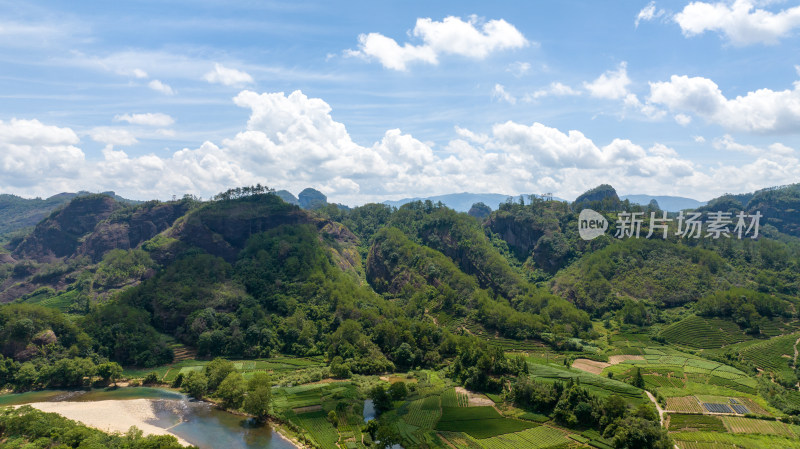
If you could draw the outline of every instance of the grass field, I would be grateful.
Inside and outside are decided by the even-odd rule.
[[[532,422],[502,417],[493,407],[488,406],[484,407],[442,407],[442,415],[435,427],[436,431],[463,432],[477,439],[488,438],[508,433],[517,432],[539,426]]]

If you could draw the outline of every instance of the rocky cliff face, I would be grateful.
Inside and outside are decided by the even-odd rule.
[[[540,238],[545,234],[544,230],[539,228],[538,224],[532,219],[529,220],[524,217],[519,217],[503,211],[498,211],[492,215],[486,224],[493,233],[497,234],[507,243],[517,259],[524,261],[535,247]]]
[[[76,198],[62,209],[55,212],[36,226],[33,232],[16,247],[13,254],[16,259],[26,258],[42,262],[73,255],[79,247],[81,238],[94,230],[98,223],[106,219],[120,206],[113,198],[103,195],[91,195]]]
[[[172,226],[174,222],[189,210],[190,204],[182,201],[167,203],[151,203],[137,209],[129,216],[120,217],[99,223],[94,231],[81,245],[78,249],[78,253],[89,256],[93,262],[99,262],[105,253],[113,249],[130,249],[135,248],[143,242],[152,238]]]

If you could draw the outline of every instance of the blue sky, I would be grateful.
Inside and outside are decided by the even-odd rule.
[[[800,180],[800,39],[800,7],[796,1],[458,2],[228,2],[217,1],[129,2],[0,2],[0,192],[43,197],[67,190],[114,191],[126,197],[166,199],[188,193],[206,197],[232,186],[259,183],[296,192],[309,185],[346,204],[466,191],[513,194],[550,192],[567,199],[605,181],[623,193],[674,194],[705,200],[726,192],[742,192]]]

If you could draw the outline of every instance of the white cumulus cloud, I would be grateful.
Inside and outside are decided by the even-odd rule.
[[[619,99],[625,97],[628,92],[628,86],[631,82],[627,75],[627,62],[621,62],[616,70],[611,70],[607,71],[591,82],[584,82],[583,85],[593,97],[609,99]]]
[[[496,51],[519,48],[529,45],[529,41],[512,25],[502,19],[480,23],[477,17],[471,15],[466,22],[458,17],[450,16],[441,21],[435,21],[429,18],[419,18],[411,34],[415,37],[421,39],[423,43],[418,45],[406,43],[401,46],[393,39],[378,33],[360,34],[358,50],[349,50],[344,53],[349,56],[358,56],[377,60],[385,67],[390,69],[404,71],[409,63],[418,62],[437,64],[439,55],[452,54],[474,59],[483,59]]]
[[[677,150],[656,142],[645,146],[621,137],[600,143],[578,130],[562,130],[539,123],[500,122],[490,126],[485,131],[456,128],[452,139],[439,148],[399,129],[387,129],[370,145],[354,143],[345,125],[332,118],[330,105],[320,98],[311,98],[299,91],[288,93],[260,93],[244,90],[233,99],[235,104],[249,111],[249,119],[241,132],[219,142],[209,142],[169,153],[132,155],[107,145],[100,160],[86,159],[78,146],[79,138],[71,129],[45,125],[35,120],[14,120],[0,123],[0,190],[38,194],[83,190],[114,190],[131,198],[163,198],[190,193],[206,197],[233,186],[258,183],[297,192],[310,185],[321,190],[333,201],[355,204],[403,196],[423,196],[462,191],[513,193],[553,192],[569,199],[601,183],[611,183],[622,192],[647,191],[709,199],[725,191],[751,191],[768,185],[794,182],[800,175],[800,163],[793,149],[779,142],[742,153],[752,161],[702,166],[681,156]],[[114,134],[99,128],[91,137],[112,144],[124,143],[125,133]],[[741,152],[733,140],[720,140],[721,149]]]
[[[794,88],[781,91],[775,91],[768,89],[761,89],[730,99],[725,97],[716,83],[707,78],[672,75],[669,82],[650,82],[650,102],[663,105],[675,112],[684,111],[692,112],[727,129],[760,133],[794,133],[800,131],[800,83],[795,83]]]
[[[64,180],[76,178],[84,161],[84,152],[76,146],[80,141],[77,135],[72,129],[46,125],[37,120],[13,119],[7,122],[0,121],[0,189],[4,191],[17,191],[21,189],[36,191],[39,184],[48,183],[58,189]]]
[[[713,31],[723,34],[733,45],[768,44],[775,44],[781,39],[791,34],[794,29],[800,26],[800,6],[796,6],[782,10],[777,13],[758,8],[756,3],[750,0],[737,0],[732,3],[728,2],[691,2],[680,12],[673,17],[687,37],[698,35],[708,31]]]

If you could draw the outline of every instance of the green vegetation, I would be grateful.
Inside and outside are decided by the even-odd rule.
[[[800,328],[800,235],[797,186],[719,198],[707,207],[766,212],[760,239],[677,239],[672,222],[669,239],[617,239],[609,235],[585,242],[577,234],[577,216],[582,206],[600,210],[614,228],[619,211],[657,211],[620,200],[607,184],[586,193],[575,204],[520,197],[491,212],[477,204],[472,217],[429,202],[413,202],[396,209],[375,203],[351,209],[330,204],[318,191],[304,191],[299,209],[261,185],[229,190],[204,203],[190,196],[179,201],[127,204],[103,195],[85,196],[50,214],[31,231],[11,238],[0,276],[0,326],[0,384],[15,390],[104,386],[121,380],[168,385],[263,420],[274,416],[300,440],[322,447],[362,448],[395,442],[407,447],[445,448],[442,438],[459,447],[671,447],[644,388],[667,410],[670,434],[682,446],[691,434],[701,435],[698,445],[778,444],[796,431],[789,423],[800,413],[795,346]],[[745,406],[748,416],[717,417],[703,414],[703,402]],[[485,394],[495,406],[474,407],[458,387]],[[372,398],[378,417],[365,426],[362,419],[363,400]],[[782,421],[754,420],[752,416],[778,418]]]
[[[671,431],[702,431],[725,432],[726,428],[721,419],[715,416],[688,414],[670,414],[669,429]]]
[[[515,433],[509,433],[478,441],[479,446],[486,449],[549,449],[564,448],[568,447],[569,441],[562,432],[545,426],[541,426]]]
[[[442,407],[442,415],[436,426],[436,430],[455,432],[464,432],[475,438],[488,438],[499,435],[521,431],[528,428],[537,427],[534,423],[502,417],[493,407]]]

